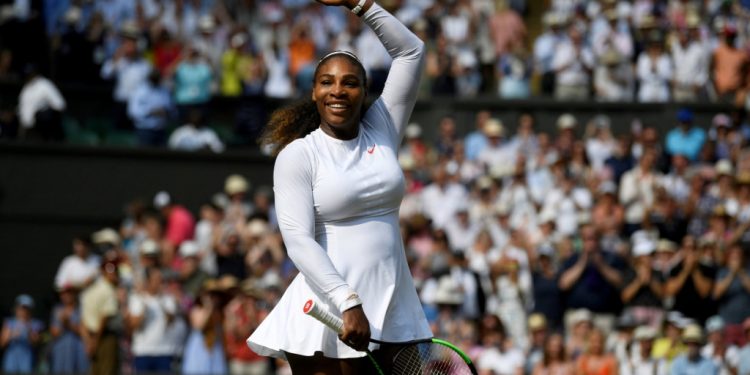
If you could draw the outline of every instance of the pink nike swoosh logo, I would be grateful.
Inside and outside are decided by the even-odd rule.
[[[372,147],[368,148],[367,152],[370,154],[372,154],[374,152],[375,146],[374,144]]]

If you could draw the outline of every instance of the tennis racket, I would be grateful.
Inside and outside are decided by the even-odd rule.
[[[393,375],[477,375],[477,371],[468,355],[451,343],[444,340],[433,338],[431,339],[423,339],[406,342],[387,342],[373,339],[369,341],[377,344],[398,345],[404,347],[397,351],[393,359]],[[343,332],[343,321],[339,318],[317,304],[312,300],[308,300],[305,304],[303,309],[304,313],[315,318],[339,334]],[[368,349],[366,353],[379,374],[385,375]]]

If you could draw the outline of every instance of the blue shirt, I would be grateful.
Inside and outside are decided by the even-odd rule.
[[[138,87],[128,101],[128,114],[133,121],[136,129],[149,130],[160,130],[166,127],[168,119],[168,115],[172,108],[170,95],[168,91],[160,87],[154,87],[149,83],[145,83]],[[154,112],[162,109],[167,113],[155,114]]]
[[[207,63],[201,62],[191,62],[187,61],[180,64],[175,73],[175,101],[179,104],[202,104],[208,102],[211,96],[211,84],[213,77],[211,68]]]
[[[487,146],[488,142],[487,138],[484,134],[479,131],[474,131],[467,135],[465,139],[465,155],[466,159],[471,160],[476,160],[479,155]]]
[[[681,128],[672,129],[667,135],[666,140],[666,151],[671,155],[680,154],[684,155],[691,160],[695,160],[700,152],[706,138],[706,134],[704,130],[696,127],[694,127],[683,132]]]
[[[672,375],[714,375],[718,374],[718,369],[712,361],[706,358],[701,356],[698,361],[693,362],[687,359],[687,354],[682,354],[673,361],[670,373]]]
[[[740,351],[739,354],[738,375],[750,375],[750,344],[746,344]]]

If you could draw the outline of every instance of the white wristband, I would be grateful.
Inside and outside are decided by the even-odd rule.
[[[354,307],[362,304],[362,302],[358,295],[356,293],[352,293],[339,307],[339,308],[342,313],[347,310]]]
[[[355,15],[360,16],[360,12],[361,12],[367,0],[360,0],[357,5],[353,8],[351,10]]]

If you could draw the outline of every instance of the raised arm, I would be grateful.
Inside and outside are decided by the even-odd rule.
[[[365,11],[362,19],[376,34],[393,60],[381,97],[382,100],[390,114],[399,136],[399,141],[403,135],[403,131],[415,104],[418,89],[424,66],[424,43],[405,26],[393,16],[374,2],[367,10],[367,7],[373,0],[366,0]]]

